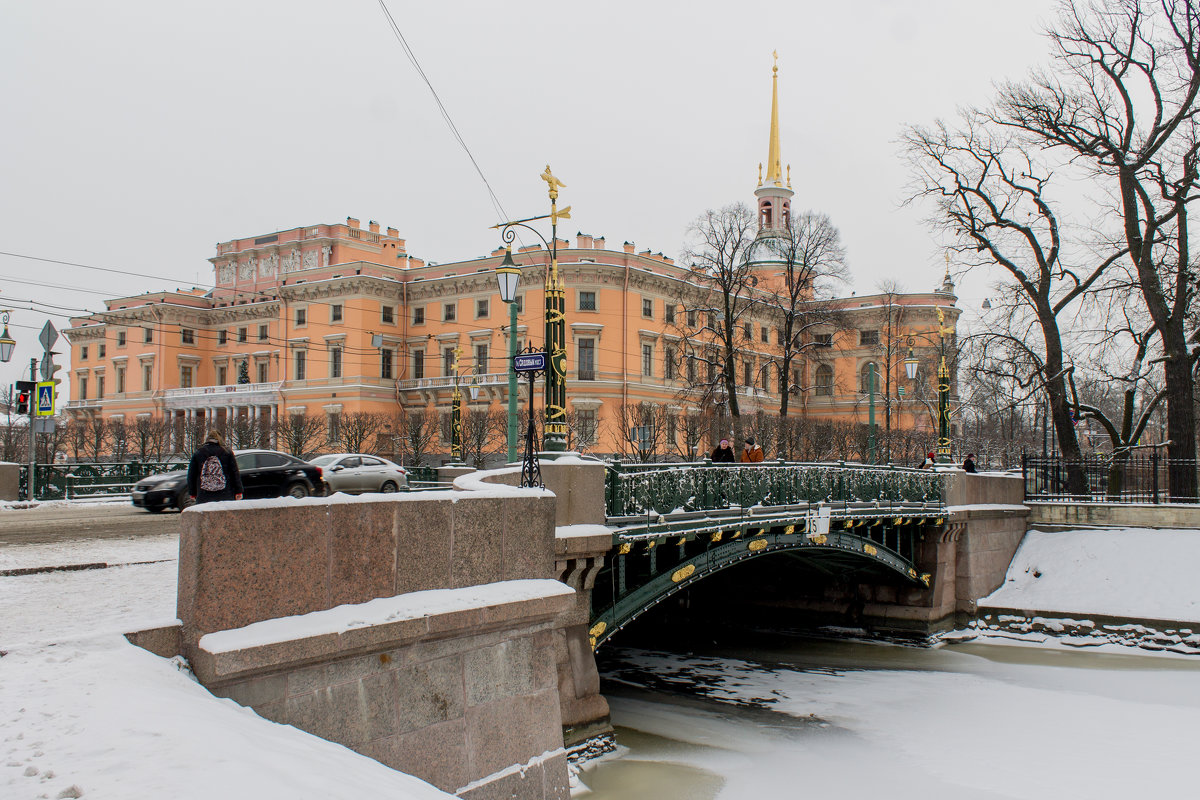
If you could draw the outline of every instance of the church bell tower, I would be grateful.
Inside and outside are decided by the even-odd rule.
[[[791,188],[789,164],[785,183],[781,154],[778,107],[778,78],[777,51],[772,55],[775,60],[772,71],[772,98],[768,154],[765,180],[763,176],[763,164],[759,165],[758,185],[755,191],[757,201],[759,238],[781,235],[791,227],[791,199],[794,193]]]

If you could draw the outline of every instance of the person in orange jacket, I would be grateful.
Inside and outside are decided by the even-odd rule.
[[[764,461],[764,453],[761,447],[756,444],[754,437],[748,437],[745,441],[745,445],[740,457],[741,463],[757,463]]]

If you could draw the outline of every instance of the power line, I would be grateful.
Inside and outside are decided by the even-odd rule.
[[[432,83],[426,74],[389,10],[384,0],[378,0],[380,6],[396,39],[419,76],[429,89],[442,116],[455,139],[466,154],[486,188],[491,201],[501,220],[509,219],[499,199],[455,124]]]

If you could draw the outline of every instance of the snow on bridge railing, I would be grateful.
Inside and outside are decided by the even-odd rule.
[[[606,515],[610,518],[652,513],[661,515],[723,508],[815,503],[877,502],[881,504],[900,503],[924,503],[931,507],[942,507],[944,476],[935,471],[889,466],[876,466],[840,462],[830,463],[765,462],[751,466],[705,462],[659,464],[609,464],[606,476]]]

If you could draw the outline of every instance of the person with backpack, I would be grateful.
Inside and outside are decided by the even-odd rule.
[[[188,493],[194,502],[201,503],[228,500],[242,500],[243,488],[238,467],[233,453],[224,447],[219,433],[215,430],[210,430],[203,445],[194,453],[190,461],[187,475]]]

